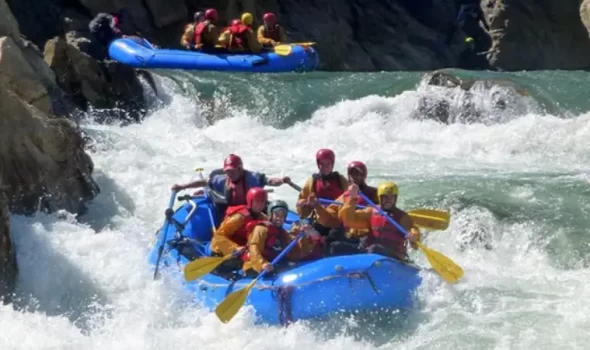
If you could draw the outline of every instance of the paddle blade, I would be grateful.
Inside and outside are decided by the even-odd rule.
[[[248,296],[251,289],[257,280],[255,279],[245,288],[231,293],[216,307],[215,312],[219,319],[224,323],[229,322],[237,313],[243,305],[245,301]]]
[[[276,53],[281,56],[287,56],[291,53],[292,49],[292,46],[290,45],[278,45],[274,47],[275,54]]]
[[[201,277],[209,273],[218,267],[218,266],[232,256],[230,255],[223,257],[206,257],[195,260],[187,264],[184,269],[184,276],[186,281],[191,281]]]
[[[424,246],[418,241],[418,245],[435,271],[449,283],[455,283],[463,276],[464,272],[462,268],[452,261],[452,260],[441,253],[433,250]]]
[[[448,228],[450,220],[450,214],[447,212],[428,209],[419,209],[417,210],[413,210],[408,213],[418,227],[433,230],[444,230]]]

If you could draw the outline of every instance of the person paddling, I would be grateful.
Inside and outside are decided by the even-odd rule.
[[[233,254],[234,258],[226,261],[216,269],[216,273],[223,273],[241,269],[242,261],[239,257],[246,249],[247,242],[248,238],[247,233],[258,223],[267,221],[267,217],[263,212],[267,204],[267,192],[262,188],[258,187],[254,187],[247,192],[245,205],[239,205],[228,207],[226,217],[215,232],[211,241],[210,248],[214,256],[224,256]]]
[[[257,39],[260,44],[264,47],[273,47],[280,43],[285,43],[287,39],[283,27],[279,25],[277,17],[274,13],[268,12],[263,15],[263,24],[258,28],[257,33]]]
[[[269,220],[256,223],[249,235],[248,239],[247,250],[241,257],[244,262],[243,269],[248,276],[254,277],[263,270],[273,271],[273,265],[269,263],[276,258],[297,236],[302,231],[307,234],[303,239],[299,240],[297,246],[290,251],[285,262],[291,261],[292,262],[299,260],[311,252],[314,245],[321,237],[310,225],[293,225],[292,229],[288,232],[282,228],[289,210],[287,203],[281,200],[272,201],[268,206],[267,215]]]
[[[182,185],[176,184],[172,186],[172,191],[178,191],[190,188],[203,187],[207,186],[211,189],[224,197],[227,201],[227,205],[218,204],[218,208],[221,214],[224,214],[226,207],[246,204],[246,194],[249,189],[256,187],[272,186],[275,187],[284,184],[290,183],[290,177],[268,178],[264,173],[255,172],[244,169],[242,160],[238,155],[230,154],[225,158],[222,169],[214,170],[210,175],[208,180],[198,180]]]
[[[348,164],[347,169],[348,181],[352,184],[356,184],[359,188],[361,192],[374,202],[379,202],[377,194],[377,188],[367,185],[366,181],[368,174],[367,166],[362,161],[353,161]],[[332,242],[343,241],[347,240],[352,243],[358,243],[359,241],[357,232],[353,229],[351,229],[342,225],[339,229],[332,229],[326,241],[327,254],[332,255],[330,248]],[[326,208],[326,212],[335,220],[342,224],[340,217],[343,206],[336,204],[331,204]],[[346,190],[341,196],[336,199],[336,202],[345,203],[349,197],[349,190]],[[368,206],[362,198],[358,198],[357,203],[359,205]]]
[[[346,227],[362,230],[356,232],[360,236],[364,236],[368,238],[359,248],[341,241],[333,244],[334,252],[340,254],[350,254],[362,252],[375,253],[395,258],[404,261],[408,261],[406,239],[403,233],[401,232],[376,210],[370,207],[365,209],[355,209],[360,188],[355,183],[348,188],[350,196],[343,207],[341,216]],[[379,200],[379,207],[408,232],[408,240],[413,249],[418,249],[418,245],[421,235],[418,229],[414,224],[412,219],[407,213],[396,207],[397,200],[399,192],[398,187],[394,182],[389,181],[381,183],[378,187],[377,192]]]

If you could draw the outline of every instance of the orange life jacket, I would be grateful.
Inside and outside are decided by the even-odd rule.
[[[257,221],[251,228],[248,232],[248,237],[256,225],[261,225],[265,226],[268,230],[267,236],[262,253],[265,260],[272,262],[281,252],[286,246],[283,244],[282,239],[283,235],[287,233],[281,228],[278,228],[274,225],[267,221]],[[242,255],[242,261],[249,261],[249,252]]]
[[[267,28],[267,26],[263,26],[263,34],[265,38],[271,39],[278,42],[280,41],[280,25],[276,24],[270,29]]]
[[[247,39],[247,35],[250,29],[249,27],[243,24],[233,25],[229,27],[229,30],[231,35],[231,39],[228,45],[228,48],[240,49],[244,49],[246,47],[248,38]]]
[[[333,200],[337,199],[344,191],[340,178],[340,174],[337,172],[332,172],[330,175],[322,177],[320,174],[313,174],[312,177],[313,181],[312,186],[314,192],[318,198],[323,198]]]
[[[243,246],[247,245],[248,236],[248,232],[250,232],[254,225],[258,224],[262,220],[255,219],[252,215],[249,208],[245,205],[229,206],[226,211],[226,218],[234,214],[238,213],[244,216],[244,223],[242,227],[236,232],[232,235],[231,240],[238,245]]]
[[[380,244],[396,253],[400,257],[405,257],[407,252],[406,249],[406,240],[404,235],[382,215],[378,211],[373,209],[371,215],[370,223],[371,225],[371,242],[369,243]],[[404,217],[406,213],[396,208],[394,214],[388,213],[392,219],[399,223],[402,217]]]
[[[199,47],[203,46],[202,37],[203,32],[204,32],[210,23],[210,21],[206,20],[196,24],[194,30],[194,39],[195,47],[197,48],[201,48]]]

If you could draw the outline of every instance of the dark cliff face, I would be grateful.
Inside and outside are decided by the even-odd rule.
[[[137,28],[151,40],[164,47],[179,47],[179,40],[183,26],[189,22],[193,11],[215,6],[220,14],[220,25],[224,25],[244,11],[250,12],[259,20],[266,11],[276,12],[291,41],[316,41],[322,60],[322,69],[364,71],[387,70],[430,70],[447,67],[456,67],[461,53],[465,48],[463,41],[466,35],[460,28],[453,28],[459,7],[462,3],[478,1],[458,0],[346,0],[229,0],[222,2],[211,0],[45,0],[8,0],[9,4],[21,26],[22,33],[40,47],[50,38],[68,31],[69,24],[62,19],[67,13],[89,21],[92,16],[101,11],[112,12],[123,7],[129,10]],[[491,27],[490,36],[476,23],[471,26],[478,30],[477,46],[480,51],[487,51],[492,46],[488,57],[492,67],[507,70],[538,69],[577,69],[586,67],[585,59],[590,51],[590,40],[580,17],[580,0],[564,0],[560,2],[545,0],[527,3],[519,0],[483,0],[478,3]],[[452,31],[452,42],[444,42]]]

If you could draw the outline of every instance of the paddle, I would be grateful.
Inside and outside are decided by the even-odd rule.
[[[408,212],[408,213],[418,227],[433,230],[444,230],[448,228],[450,217],[449,213],[447,212],[430,209],[416,209]],[[320,198],[319,201],[324,204],[329,204],[344,205],[344,203],[336,201]],[[356,208],[362,209],[367,207],[361,205],[357,205]]]
[[[290,43],[287,45],[304,46],[312,46],[316,44],[315,42],[296,42],[294,43]]]
[[[192,281],[205,275],[216,269],[220,265],[224,262],[232,258],[235,254],[229,254],[222,257],[205,257],[197,259],[187,264],[184,269],[184,276],[186,281]]]
[[[170,219],[173,214],[172,209],[175,200],[176,192],[172,191],[168,206],[165,213],[166,218],[162,227],[166,227],[162,230],[161,229],[162,240],[160,245],[158,249],[158,253],[156,261],[156,264],[153,277],[154,281],[156,278],[158,273],[160,260],[164,249],[165,241],[167,235],[167,231],[170,224]]]
[[[450,221],[450,216],[448,212],[439,211],[428,209],[419,209],[408,212],[418,227],[433,230],[443,230],[447,229]],[[320,197],[319,201],[324,204],[334,204],[343,205],[343,203],[321,198]],[[301,187],[289,181],[288,185],[301,193]],[[357,208],[365,208],[362,206],[357,206]]]
[[[425,255],[435,271],[449,283],[455,283],[462,277],[464,273],[461,267],[456,264],[450,259],[441,253],[428,248],[424,246],[419,242],[416,242],[418,246]],[[409,233],[400,225],[375,204],[361,192],[359,192],[359,196],[365,200],[370,206],[376,210],[383,216],[393,225],[404,234],[407,239]]]
[[[299,43],[279,44],[275,46],[274,47],[274,52],[281,56],[287,56],[291,53],[293,45],[294,46],[301,46],[306,47],[310,46],[315,45],[315,42],[301,42],[303,43]]]
[[[299,186],[291,182],[288,182],[287,184],[297,191],[301,192],[302,190],[303,189]]]
[[[287,56],[291,53],[292,49],[292,46],[290,45],[278,45],[274,47],[274,52],[277,54],[281,56]]]
[[[231,293],[217,306],[215,312],[218,317],[223,323],[227,323],[234,317],[245,302],[252,288],[256,283],[260,279],[268,272],[264,269],[257,277],[244,288],[240,290]],[[302,231],[272,262],[271,263],[273,267],[287,254],[288,254],[297,243],[306,233]]]

